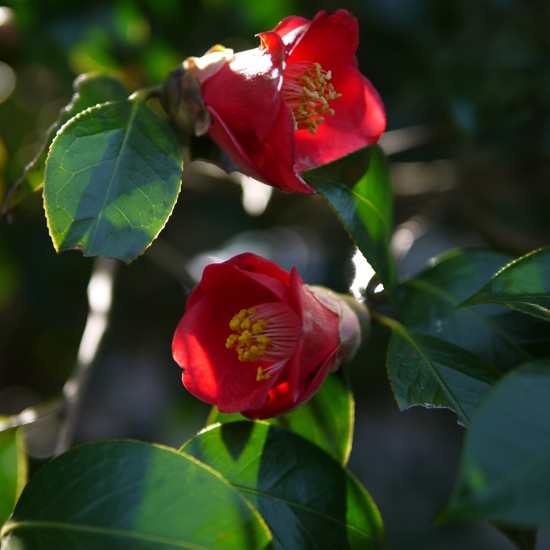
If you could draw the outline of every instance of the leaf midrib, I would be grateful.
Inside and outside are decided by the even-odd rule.
[[[470,308],[466,310],[467,314],[473,317],[489,329],[489,331],[495,335],[507,345],[527,360],[531,360],[533,358],[526,351],[514,342],[493,323],[490,320],[479,314],[473,309]],[[449,292],[446,292],[439,287],[425,280],[417,279],[413,279],[405,283],[409,286],[415,287],[428,292],[445,300],[454,307],[459,306],[462,302]]]
[[[105,207],[111,195],[111,192],[115,178],[115,175],[119,169],[119,165],[123,156],[122,153],[127,146],[131,134],[134,129],[133,126],[133,122],[136,118],[136,114],[141,105],[141,101],[133,101],[127,100],[130,104],[130,116],[127,121],[124,133],[118,152],[115,164],[111,174],[102,205],[99,211],[93,231],[90,237],[90,244],[89,248],[93,249],[95,245],[96,236],[100,225],[105,214]],[[117,208],[128,222],[130,222],[125,215]]]
[[[374,539],[372,534],[364,531],[349,523],[341,521],[325,513],[300,503],[276,496],[257,489],[241,485],[233,482],[229,482],[238,490],[247,494],[252,494],[258,497],[277,501],[286,505],[292,508],[296,508],[322,518],[335,524],[343,526],[363,535],[367,538]]]
[[[172,545],[175,548],[182,548],[190,550],[208,550],[209,547],[193,543],[143,532],[104,527],[84,525],[82,524],[57,522],[53,521],[17,521],[7,523],[1,533],[3,539],[6,535],[19,529],[38,529],[42,528],[47,529],[54,529],[62,531],[66,531],[115,536],[138,539],[140,540]]]

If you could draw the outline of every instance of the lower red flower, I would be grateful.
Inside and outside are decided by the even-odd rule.
[[[360,342],[360,329],[358,317],[346,303],[328,290],[303,284],[295,269],[288,273],[272,262],[247,252],[225,262],[206,266],[200,284],[190,293],[185,313],[178,326],[173,339],[173,357],[183,369],[183,384],[193,395],[227,413],[239,412],[250,418],[267,418],[289,412],[308,399],[316,392],[327,375],[354,354]]]

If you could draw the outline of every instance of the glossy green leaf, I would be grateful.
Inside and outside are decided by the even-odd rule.
[[[550,360],[529,363],[509,373],[488,395],[474,416],[470,429],[466,435],[458,485],[446,511],[441,515],[442,519],[468,519],[485,520],[527,528],[550,527],[550,483],[548,476],[550,469],[550,409],[548,402],[550,391]]]
[[[526,317],[518,312],[490,305],[479,305],[468,308],[457,308],[470,295],[473,289],[481,287],[510,260],[508,256],[489,250],[459,250],[444,255],[436,260],[432,266],[401,286],[401,301],[399,310],[403,323],[410,331],[435,337],[449,342],[465,349],[494,365],[500,370],[506,370],[531,359],[531,349],[542,342],[548,342],[548,325],[538,319]]]
[[[6,209],[13,208],[30,194],[42,188],[44,177],[44,169],[49,147],[58,129],[73,117],[88,108],[103,103],[125,99],[129,94],[119,79],[113,75],[105,74],[82,74],[73,83],[74,93],[70,102],[60,113],[58,120],[50,127],[44,140],[44,146],[30,164],[26,166],[24,175],[15,183],[10,192],[5,205]]]
[[[284,416],[272,418],[266,421],[272,424],[285,428],[306,438],[329,453],[333,458],[343,465],[347,464],[352,445],[354,418],[354,402],[349,381],[343,368],[328,377],[314,397],[294,411]],[[239,414],[223,414],[214,407],[207,421],[207,425],[243,420],[243,416]]]
[[[387,164],[383,151],[375,145],[360,150],[336,161],[302,173],[304,180],[320,192],[329,203],[348,231],[352,239],[379,277],[387,291],[392,295],[395,282],[394,266],[389,245],[392,233],[393,207],[393,197]]]
[[[287,430],[262,422],[232,422],[208,428],[187,443],[182,449],[219,472],[255,505],[271,530],[275,548],[291,550],[306,548],[370,549],[383,547],[384,538],[382,522],[377,509],[366,491],[342,466],[323,451],[305,439]]]
[[[26,481],[27,471],[27,465],[26,456],[24,451],[22,437],[19,431],[12,429],[0,433],[0,525],[5,522],[12,512],[16,501]]]
[[[462,424],[468,425],[472,414],[488,390],[499,378],[499,372],[483,360],[464,349],[443,340],[431,336],[410,332],[402,325],[394,323],[394,333],[390,341],[388,352],[388,372],[395,398],[400,408],[404,409],[416,405],[431,407],[447,407],[456,412]]]
[[[526,255],[508,264],[500,271],[484,286],[475,294],[465,301],[461,306],[469,306],[482,303],[503,306],[540,318],[546,321],[550,321],[550,248],[543,248]]]
[[[59,132],[51,147],[46,166],[44,200],[49,230],[56,250],[79,249],[87,256],[108,256],[130,262],[143,253],[162,229],[171,213],[180,190],[182,165],[180,146],[169,125],[149,109],[143,98],[137,97],[131,100],[103,104],[87,110],[69,121]]]
[[[192,458],[169,448],[131,441],[112,441],[85,445],[71,450],[47,463],[27,484],[11,518],[2,530],[2,550],[26,548],[31,549],[95,550],[99,548],[112,549],[163,549],[176,548],[199,549],[261,549],[269,547],[270,536],[263,522],[251,505],[219,475]]]

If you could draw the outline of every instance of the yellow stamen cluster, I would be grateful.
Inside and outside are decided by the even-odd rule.
[[[340,98],[342,94],[335,92],[333,85],[329,82],[332,76],[330,71],[324,71],[319,63],[307,64],[295,62],[285,69],[282,91],[283,98],[294,114],[294,130],[307,129],[311,134],[316,135],[318,125],[324,122],[326,116],[333,116],[335,112],[329,105],[329,101]]]
[[[256,311],[255,307],[254,308],[242,309],[230,320],[229,326],[235,333],[229,335],[226,341],[226,349],[234,348],[238,355],[239,361],[256,361],[264,355],[270,342],[270,338],[263,334],[268,324],[266,318],[252,319]],[[257,377],[258,381],[262,379],[266,379],[269,375],[262,375],[259,367]]]
[[[282,301],[263,303],[241,310],[230,319],[229,326],[232,332],[226,339],[226,348],[236,350],[239,361],[246,362],[256,362],[260,365],[253,365],[256,370],[256,381],[260,382],[268,379],[285,366],[295,350],[300,331],[300,321],[296,314]]]

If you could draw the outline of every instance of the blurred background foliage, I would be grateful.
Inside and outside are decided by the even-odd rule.
[[[200,55],[216,42],[242,50],[256,45],[255,33],[272,28],[288,14],[298,14],[310,18],[319,10],[348,9],[360,19],[359,65],[382,95],[388,113],[388,131],[381,143],[390,157],[396,204],[396,230],[393,245],[401,279],[417,273],[432,256],[456,246],[490,246],[518,256],[550,241],[550,6],[546,0],[383,0],[184,0],[113,0],[15,0],[0,6],[0,203],[40,147],[45,132],[72,95],[72,80],[81,73],[103,71],[119,73],[130,91],[159,83],[188,55]],[[287,196],[275,191],[266,208],[244,209],[237,180],[199,163],[187,163],[182,192],[172,218],[162,234],[141,259],[128,266],[118,265],[109,330],[97,360],[78,425],[77,442],[113,437],[132,437],[178,446],[202,426],[209,409],[186,394],[179,381],[181,372],[171,358],[171,336],[184,308],[191,276],[198,277],[205,262],[246,250],[262,253],[288,268],[295,264],[306,281],[346,291],[353,276],[351,242],[326,204],[319,197]],[[487,527],[432,527],[429,521],[446,500],[453,485],[462,433],[451,412],[416,410],[398,413],[385,374],[386,331],[375,326],[371,339],[350,367],[357,403],[355,444],[350,466],[378,503],[394,548],[509,548],[505,539]],[[71,252],[55,255],[47,230],[39,192],[0,220],[0,415],[12,414],[58,396],[73,367],[87,312],[86,288],[94,261]],[[52,416],[26,427],[29,452],[36,459],[50,455],[58,421]]]

